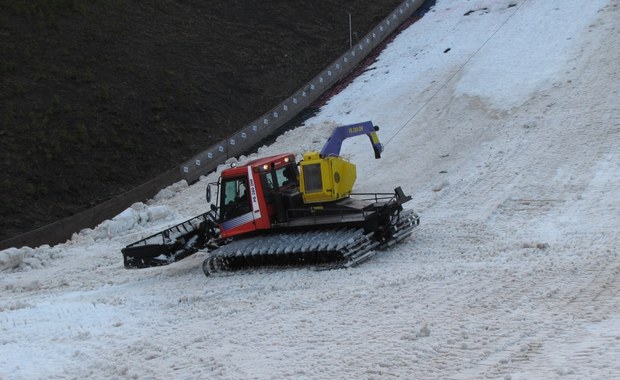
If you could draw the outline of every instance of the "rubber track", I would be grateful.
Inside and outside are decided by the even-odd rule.
[[[311,265],[321,269],[330,269],[354,266],[370,258],[376,253],[376,249],[386,248],[410,236],[414,229],[419,223],[419,218],[414,212],[409,210],[401,213],[392,225],[392,239],[382,242],[373,239],[373,233],[365,234],[363,229],[344,228],[340,229],[327,229],[285,233],[259,236],[233,241],[209,253],[203,264],[203,270],[207,276],[224,271],[232,271],[257,267],[273,267]]]
[[[418,226],[420,222],[418,215],[411,210],[405,210],[399,214],[397,220],[393,221],[392,230],[392,238],[383,242],[377,242],[373,249],[367,252],[357,252],[354,254],[349,256],[347,261],[341,267],[351,267],[369,259],[377,253],[377,250],[383,250],[396,244],[410,236],[413,232],[414,228]]]

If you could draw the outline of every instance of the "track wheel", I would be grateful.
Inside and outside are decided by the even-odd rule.
[[[215,256],[211,256],[206,258],[203,262],[202,268],[206,276],[209,276],[215,273],[225,271],[228,269],[227,260],[224,258]]]
[[[395,226],[399,223],[401,210],[397,208],[392,211],[390,217],[390,226]]]

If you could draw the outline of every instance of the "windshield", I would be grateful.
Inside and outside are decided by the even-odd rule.
[[[276,175],[279,187],[289,187],[298,186],[297,166],[293,164],[294,165],[289,165],[282,168],[276,170]]]

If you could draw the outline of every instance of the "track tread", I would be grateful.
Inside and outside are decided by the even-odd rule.
[[[280,267],[306,265],[312,265],[317,269],[334,269],[354,266],[369,259],[376,254],[377,250],[388,248],[411,235],[414,229],[419,223],[419,218],[412,210],[405,210],[395,219],[390,227],[392,233],[389,241],[381,242],[373,239],[373,233],[365,234],[362,228],[323,229],[308,231],[292,232],[252,237],[233,241],[213,251],[209,252],[203,264],[205,275],[209,276],[219,272],[269,266]]]

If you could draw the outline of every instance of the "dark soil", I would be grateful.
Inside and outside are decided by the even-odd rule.
[[[0,241],[76,213],[124,192],[172,168],[253,120],[291,94],[349,48],[348,13],[352,14],[353,40],[360,38],[399,4],[399,0],[340,0],[316,1],[282,0],[267,2],[232,0],[157,0],[146,2],[119,0],[3,0],[0,4],[0,171]]]

